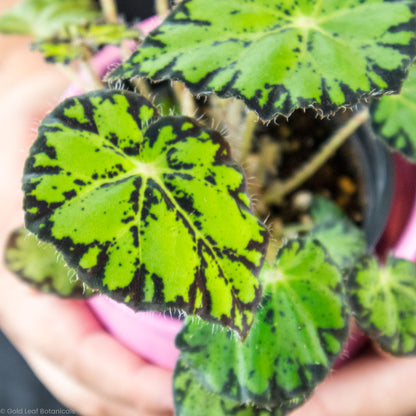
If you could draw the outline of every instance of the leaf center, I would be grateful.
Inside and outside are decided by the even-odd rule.
[[[301,15],[302,16],[297,16],[293,21],[293,25],[304,30],[309,29],[318,29],[318,25],[317,27],[316,21],[313,17]]]
[[[137,168],[136,170],[137,174],[142,175],[142,176],[147,178],[149,177],[156,178],[160,176],[160,169],[153,163],[137,161],[135,161],[135,164]]]
[[[262,282],[265,288],[276,283],[277,282],[285,282],[286,280],[284,274],[279,270],[275,268],[265,271],[262,276]]]

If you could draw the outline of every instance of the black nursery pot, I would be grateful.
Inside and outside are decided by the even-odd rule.
[[[116,1],[119,13],[126,18],[127,21],[131,22],[140,19],[145,19],[154,15],[155,13],[154,0],[118,0]]]
[[[395,162],[392,154],[384,144],[379,140],[377,140],[369,124],[363,124],[349,139],[351,156],[354,161],[361,181],[360,186],[361,186],[362,200],[364,205],[362,226],[366,236],[368,246],[370,250],[374,249],[382,234],[387,224],[393,203],[394,190],[395,184]]]

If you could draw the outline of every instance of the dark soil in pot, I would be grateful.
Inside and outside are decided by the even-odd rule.
[[[273,236],[277,238],[285,235],[285,228],[302,230],[302,223],[307,231],[310,220],[308,212],[312,195],[321,195],[333,201],[344,210],[349,217],[365,230],[369,248],[373,248],[383,231],[388,218],[392,202],[394,185],[394,164],[392,156],[386,147],[375,139],[369,127],[365,125],[358,129],[320,169],[297,189],[289,193],[280,201],[266,205],[258,196],[265,193],[276,180],[282,181],[290,177],[320,149],[337,128],[344,124],[352,114],[348,112],[340,113],[330,119],[320,119],[313,110],[297,111],[288,119],[281,117],[274,123],[267,125],[258,123],[246,168],[249,179],[250,192],[254,197],[257,214],[262,218],[266,217]]]

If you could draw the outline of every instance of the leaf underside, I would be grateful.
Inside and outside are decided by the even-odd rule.
[[[32,43],[31,48],[40,51],[48,62],[68,64],[73,60],[80,58],[88,51],[94,53],[102,46],[107,45],[119,45],[122,41],[127,40],[138,41],[140,37],[138,30],[128,28],[124,25],[120,24],[90,24],[86,25],[77,25],[71,26],[70,30],[64,35],[43,41]]]
[[[68,26],[74,24],[90,22],[98,19],[101,15],[94,0],[23,0],[0,17],[0,33],[7,33],[27,35],[33,36],[36,40],[45,39],[54,36],[62,32]]]
[[[175,415],[178,416],[275,416],[284,416],[283,410],[277,409],[269,410],[257,408],[253,406],[242,404],[225,397],[213,393],[200,384],[193,374],[181,360],[178,360],[175,368],[173,385],[175,402]]]
[[[313,0],[228,0],[183,0],[156,30],[152,31],[132,57],[110,74],[110,79],[138,77],[146,77],[155,80],[171,79],[184,81],[194,94],[204,94],[213,92],[222,97],[239,97],[264,120],[270,120],[280,114],[289,115],[298,107],[314,107],[326,116],[341,107],[352,106],[365,97],[399,90],[410,63],[415,54],[413,1],[355,0],[342,1],[326,0],[317,1]]]
[[[6,245],[5,256],[5,264],[9,270],[25,282],[39,290],[46,293],[52,293],[62,297],[75,298],[86,298],[92,295],[93,291],[86,287],[84,283],[78,279],[74,270],[69,268],[63,259],[52,244],[42,242],[33,234],[22,227],[13,231],[9,237]]]
[[[317,383],[323,380],[340,351],[348,331],[348,322],[346,314],[346,301],[340,272],[327,257],[325,251],[318,242],[306,240],[293,240],[281,249],[273,267],[264,265],[260,278],[264,289],[263,300],[255,315],[255,321],[246,340],[242,342],[230,332],[208,324],[188,318],[176,342],[181,351],[181,358],[202,385],[209,390],[241,403],[250,403],[260,407],[281,409],[283,413],[302,403],[313,390]]]
[[[384,266],[379,266],[376,259],[370,256],[365,256],[358,263],[354,272],[350,275],[348,293],[359,326],[378,342],[381,348],[394,355],[416,355],[416,265],[411,261],[390,257]]]
[[[261,268],[267,243],[267,231],[250,211],[250,202],[241,168],[231,159],[228,145],[220,134],[199,124],[187,117],[167,117],[156,120],[156,110],[144,98],[126,91],[102,90],[66,100],[44,119],[26,164],[23,180],[25,217],[27,227],[42,239],[53,243],[63,254],[67,261],[90,286],[138,310],[164,310],[172,308],[199,315],[205,319],[233,327],[245,336],[252,322],[254,311],[261,298],[261,289],[256,276]]]
[[[409,76],[404,83],[400,94],[386,96],[377,101],[372,102],[370,109],[372,124],[375,132],[381,138],[393,149],[400,152],[414,161],[416,161],[416,66],[412,65],[409,72]]]

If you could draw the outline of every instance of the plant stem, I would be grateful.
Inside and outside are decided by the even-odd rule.
[[[106,23],[117,23],[118,21],[118,15],[117,8],[116,4],[114,0],[100,0],[100,4],[106,21],[108,22]]]
[[[157,15],[163,18],[168,13],[169,9],[169,4],[168,0],[156,0],[156,5],[155,3],[156,9],[156,11]]]
[[[93,90],[102,89],[105,87],[104,86],[101,80],[97,74],[92,67],[90,59],[91,59],[91,54],[89,51],[85,50],[84,51],[82,58],[80,62],[81,68],[85,71],[91,82],[91,87],[88,89]]]
[[[143,78],[133,78],[131,81],[133,84],[137,89],[140,95],[142,95],[142,96],[150,101],[152,101],[152,96],[151,98],[152,93],[151,90],[146,82],[147,81]]]
[[[295,189],[303,183],[317,171],[335,152],[356,129],[369,119],[369,112],[367,108],[354,115],[347,123],[334,133],[315,156],[305,164],[290,178],[284,181],[277,181],[271,185],[269,190],[264,196],[265,203],[280,203],[283,197]]]
[[[304,223],[294,224],[288,225],[282,228],[282,236],[289,236],[292,234],[297,234],[301,232],[307,232],[312,230],[314,226],[313,222],[309,222],[311,223]]]
[[[177,100],[180,106],[181,114],[187,116],[194,117],[196,113],[196,108],[193,96],[192,95],[182,82],[176,81],[172,81],[173,89]]]
[[[78,85],[83,91],[87,91],[91,89],[90,88],[87,82],[81,78],[78,72],[71,67],[71,66],[58,63],[57,67],[70,81]]]
[[[249,154],[251,149],[254,132],[258,119],[257,114],[253,111],[249,111],[246,116],[242,138],[242,145],[241,149],[240,162],[245,163],[246,159]]]
[[[220,127],[225,129],[227,133],[227,138],[231,148],[232,155],[235,160],[240,160],[241,152],[241,142],[243,118],[245,115],[245,110],[244,103],[236,99],[226,99],[220,98],[213,94],[210,98],[211,102],[216,103],[216,110],[214,128]]]

